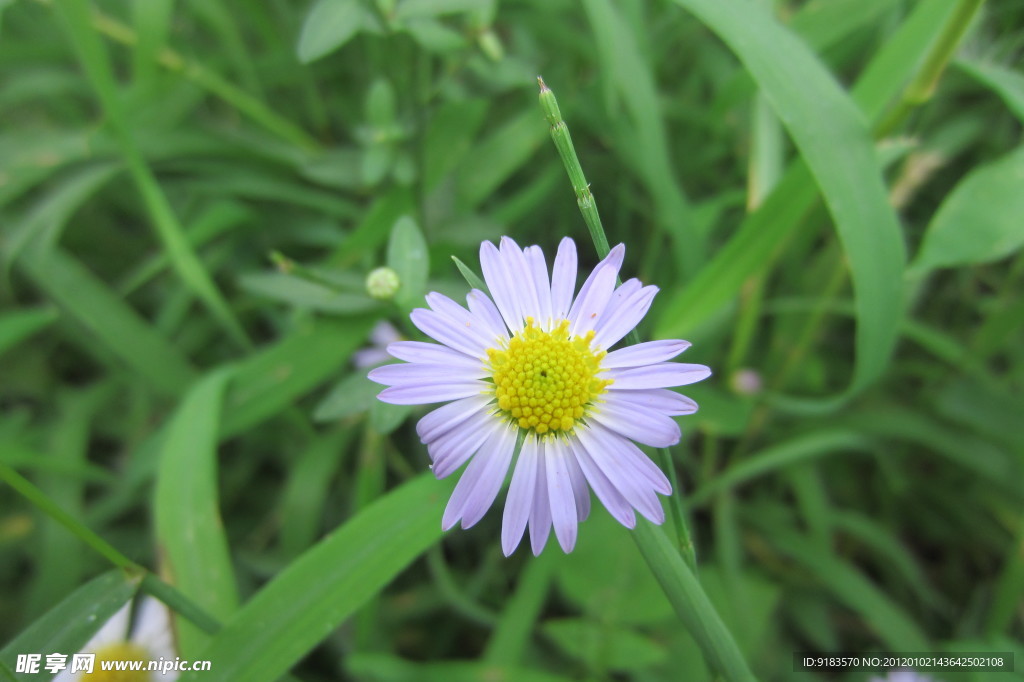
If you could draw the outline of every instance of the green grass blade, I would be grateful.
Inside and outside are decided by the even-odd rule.
[[[530,561],[518,579],[516,590],[509,599],[489,640],[483,656],[484,662],[497,665],[514,665],[521,661],[529,643],[531,634],[535,629],[549,590],[554,559],[552,554],[546,553]]]
[[[610,0],[584,0],[583,5],[594,34],[593,44],[597,49],[603,73],[608,82],[608,91],[618,95],[628,115],[626,129],[635,134],[635,145],[622,152],[629,154],[637,173],[643,180],[654,202],[658,228],[671,237],[675,259],[686,274],[694,272],[704,256],[701,234],[697,229],[690,203],[677,178],[670,154],[670,146],[652,66],[644,61],[638,42],[646,37],[638,34],[642,29],[633,28]]]
[[[1024,244],[1024,193],[1020,190],[1024,182],[1024,147],[1020,147],[993,163],[978,167],[963,179],[943,202],[927,229],[920,250],[911,267],[911,272],[918,276],[933,268],[976,265],[1000,259],[1014,252]]]
[[[93,29],[87,0],[68,0],[55,6],[70,34],[79,56],[117,136],[121,151],[130,173],[140,193],[154,227],[175,269],[184,282],[207,307],[233,340],[244,348],[249,345],[248,338],[208,272],[193,250],[171,206],[139,149],[123,112],[113,73],[105,47]]]
[[[538,124],[538,116],[532,107],[507,122],[503,126],[475,144],[474,151],[463,161],[457,172],[458,194],[465,207],[475,207],[493,194],[501,184],[526,163],[539,147],[544,135],[544,127]]]
[[[470,661],[454,661],[420,662],[408,661],[389,654],[359,653],[346,660],[346,669],[354,679],[377,680],[384,682],[397,682],[411,680],[418,682],[490,682],[505,681],[526,682],[569,682],[572,678],[543,671],[523,667],[492,665]]]
[[[706,23],[736,52],[782,120],[811,171],[833,217],[850,266],[857,306],[856,363],[849,389],[832,401],[818,401],[820,408],[836,407],[879,377],[886,367],[898,335],[898,326],[902,316],[904,249],[899,223],[889,205],[871,140],[860,112],[804,44],[759,6],[728,0],[676,0]]]
[[[28,248],[19,261],[20,267],[61,309],[63,314],[88,332],[87,336],[76,334],[70,338],[90,354],[112,353],[148,385],[161,393],[175,395],[183,391],[195,373],[188,361],[173,344],[148,324],[104,283],[74,258],[60,250],[45,250],[33,246]]]
[[[820,51],[839,42],[850,33],[870,23],[898,3],[894,0],[833,0],[829,2],[813,2],[803,4],[793,16],[789,24],[790,28],[803,37],[814,50]]]
[[[216,72],[205,67],[202,63],[192,60],[169,48],[159,50],[158,57],[160,65],[172,72],[178,73],[225,102],[271,133],[301,149],[312,151],[319,149],[319,143],[301,128],[269,108],[261,101]],[[114,41],[129,46],[136,46],[139,41],[138,35],[130,27],[102,12],[94,11],[92,15],[93,26],[102,34]]]
[[[996,63],[977,60],[962,59],[956,62],[957,66],[980,83],[991,89],[1002,98],[1008,108],[1024,123],[1024,74]]]
[[[16,666],[17,654],[42,653],[44,665],[46,655],[57,652],[69,655],[79,652],[94,634],[119,610],[133,598],[138,586],[138,579],[130,577],[120,570],[111,570],[83,585],[13,639],[0,652],[0,663],[13,671]],[[27,682],[47,677],[45,673],[18,673],[13,679]]]
[[[38,540],[34,552],[37,563],[26,600],[26,612],[37,615],[54,604],[56,599],[71,592],[83,580],[83,564],[65,560],[80,550],[77,537],[68,533],[58,520],[44,517],[39,523]],[[112,383],[100,383],[85,389],[61,391],[57,399],[58,417],[48,429],[48,460],[69,469],[88,467],[87,452],[94,429],[93,423],[96,415],[111,397]],[[85,507],[85,482],[77,477],[42,474],[34,478],[43,493],[58,507],[74,517],[82,518]]]
[[[192,600],[202,604],[207,612],[222,621],[236,609],[238,600],[231,560],[218,506],[217,477],[217,443],[223,397],[231,370],[220,370],[206,376],[186,395],[167,428],[161,449],[154,502],[156,536],[162,561],[162,568],[171,583]],[[209,637],[182,618],[178,618],[177,628],[179,652],[186,656],[195,656]]]
[[[49,307],[38,307],[29,309],[15,310],[0,315],[0,355],[49,326],[59,317],[57,311]]]
[[[297,47],[297,55],[302,63],[309,63],[325,56],[345,45],[363,26],[367,19],[367,11],[359,0],[319,0],[311,9],[304,22]]]
[[[655,338],[683,338],[690,334],[694,328],[707,321],[735,296],[749,277],[764,271],[772,261],[765,254],[775,254],[792,234],[800,228],[802,219],[812,206],[816,193],[810,174],[804,164],[798,162],[790,168],[761,207],[745,219],[737,232],[708,264],[678,293],[659,304],[660,313],[654,334]]]
[[[431,474],[424,474],[383,497],[301,556],[258,593],[232,617],[200,656],[213,662],[211,672],[182,675],[182,682],[232,682],[243,679],[252,682],[276,680],[386,585],[413,560],[441,537],[440,517],[452,484],[436,481]]]
[[[350,442],[356,433],[356,429],[339,429],[314,440],[291,469],[280,504],[280,528],[279,535],[282,554],[290,560],[312,545],[322,530],[325,504],[331,488],[337,485],[336,472],[346,458]]]
[[[872,452],[876,445],[873,440],[853,430],[828,429],[803,435],[770,447],[730,467],[724,472],[696,490],[689,499],[690,505],[701,505],[707,503],[716,493],[733,488],[753,479],[771,472],[801,463],[813,458],[833,454],[845,450],[854,450]]]
[[[133,21],[138,38],[132,53],[132,64],[134,81],[143,89],[153,86],[156,73],[157,57],[166,44],[170,28],[171,18],[174,4],[172,0],[152,0],[148,2],[133,4],[131,8]]]
[[[864,70],[850,93],[870,122],[877,122],[887,106],[898,93],[924,58],[936,36],[948,22],[956,7],[956,3],[946,0],[923,0],[915,6],[899,29],[894,32]]]
[[[423,304],[430,267],[428,245],[415,220],[408,216],[404,216],[398,219],[392,229],[387,252],[387,265],[398,274],[400,286],[394,300],[402,309],[409,310]]]
[[[279,272],[258,272],[242,274],[238,279],[238,287],[255,295],[301,308],[344,316],[363,314],[380,307],[380,303],[363,293],[342,293],[321,283],[300,277]]]
[[[239,433],[278,413],[339,369],[355,349],[365,342],[371,326],[371,320],[364,318],[348,318],[343,322],[328,320],[308,321],[279,343],[251,356],[239,364],[225,400],[221,437],[225,438]]]
[[[107,163],[87,164],[71,176],[65,178],[39,200],[23,219],[13,223],[4,236],[2,258],[2,276],[6,279],[12,266],[24,250],[37,241],[48,248],[58,243],[67,223],[76,210],[113,177],[120,168],[119,164]]]
[[[832,592],[838,600],[862,617],[891,651],[930,651],[929,643],[923,632],[903,610],[899,608],[892,598],[877,587],[860,571],[849,563],[833,555],[822,553],[816,545],[798,535],[773,529],[770,534],[771,542],[810,570],[824,586]]]
[[[766,264],[763,254],[775,252],[798,227],[798,222],[811,208],[817,194],[806,164],[797,160],[788,168],[779,184],[762,207],[745,219],[737,233],[686,287],[663,303],[655,337],[685,337],[696,326],[707,321],[738,293],[748,277],[764,270]],[[924,0],[874,57],[852,90],[852,96],[869,120],[876,120],[925,54],[934,35],[948,19],[954,5],[946,0]]]

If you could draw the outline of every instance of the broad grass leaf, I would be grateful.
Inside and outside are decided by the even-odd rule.
[[[112,570],[97,577],[80,587],[14,638],[0,652],[0,663],[15,671],[18,654],[37,653],[43,655],[43,664],[47,654],[58,652],[70,655],[78,652],[101,627],[134,596],[138,586],[138,579],[127,577],[121,570]],[[14,675],[14,679],[26,681],[41,679],[40,673],[23,673]]]
[[[279,678],[383,588],[418,556],[441,537],[441,514],[454,482],[439,482],[430,474],[424,474],[382,497],[291,563],[227,621],[199,657],[213,661],[211,672],[183,674],[181,682],[270,682]]]
[[[889,205],[873,144],[861,113],[815,56],[795,35],[777,22],[763,6],[732,0],[675,0],[716,32],[741,60],[775,110],[807,164],[833,218],[849,265],[853,282],[857,314],[856,363],[849,389],[831,401],[817,401],[820,410],[833,409],[879,377],[885,368],[898,337],[898,327],[903,315],[903,275],[905,252],[900,225]]]
[[[324,57],[342,47],[363,27],[367,12],[359,0],[319,0],[311,9],[303,24],[296,52],[301,62],[308,63]]]
[[[944,201],[928,227],[919,252],[912,266],[913,271],[922,272],[935,268],[982,264],[1008,256],[1024,245],[1024,179],[1024,145],[996,161],[977,168],[967,175]]]
[[[219,509],[217,447],[223,398],[231,370],[218,370],[204,377],[190,390],[171,419],[162,443],[154,502],[156,538],[160,548],[163,568],[173,585],[216,618],[223,620],[237,608],[238,596],[228,544]],[[209,636],[185,619],[177,617],[178,644],[183,655],[193,656],[204,646]]]
[[[560,618],[546,621],[541,627],[541,632],[565,652],[596,670],[634,671],[652,667],[666,660],[667,653],[664,647],[652,639],[629,627],[604,623],[584,618]]]
[[[422,305],[430,266],[428,245],[415,220],[408,216],[403,216],[393,225],[387,251],[387,265],[397,272],[400,282],[400,288],[394,299],[400,306],[407,309]]]

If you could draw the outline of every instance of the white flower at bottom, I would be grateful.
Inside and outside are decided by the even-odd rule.
[[[938,682],[936,679],[909,669],[898,670],[890,671],[885,678],[874,676],[870,678],[868,682]]]
[[[616,287],[625,249],[620,243],[595,268],[574,297],[578,256],[572,239],[561,241],[550,276],[540,247],[522,248],[505,236],[499,249],[489,242],[481,244],[480,258],[484,278],[494,300],[475,288],[467,296],[468,310],[440,293],[427,294],[429,308],[411,312],[412,323],[441,345],[407,340],[388,345],[388,353],[404,362],[371,370],[369,378],[387,386],[377,397],[394,404],[421,404],[453,401],[423,416],[416,428],[427,448],[436,477],[444,478],[470,460],[448,503],[441,523],[446,531],[460,520],[466,529],[481,520],[503,486],[519,434],[525,436],[512,478],[503,517],[502,548],[507,556],[515,550],[528,524],[533,552],[540,554],[552,528],[564,552],[574,549],[578,524],[590,514],[590,487],[613,517],[630,529],[636,524],[634,509],[653,522],[662,524],[665,515],[656,493],[671,494],[671,485],[664,474],[633,442],[664,448],[680,441],[680,429],[672,417],[696,412],[695,402],[667,388],[698,382],[711,374],[706,366],[668,362],[691,344],[680,340],[651,341],[607,352],[641,321],[658,289],[631,279]]]
[[[139,603],[134,623],[131,623],[131,601],[111,617],[87,643],[80,653],[95,654],[93,672],[88,674],[80,672],[71,673],[70,658],[67,667],[53,678],[54,682],[76,682],[80,681],[101,682],[173,682],[180,674],[176,671],[160,672],[116,670],[104,671],[101,664],[105,661],[143,661],[144,669],[150,661],[175,660],[174,639],[170,613],[165,605],[154,598],[146,596]]]

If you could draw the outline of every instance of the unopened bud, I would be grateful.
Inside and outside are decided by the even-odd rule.
[[[394,297],[400,287],[401,282],[397,273],[391,267],[379,267],[370,272],[366,280],[366,288],[369,295],[374,298],[380,300],[389,300]]]
[[[554,126],[563,119],[553,92],[547,86],[539,75],[537,79],[540,89],[539,98],[541,107],[550,125]]]

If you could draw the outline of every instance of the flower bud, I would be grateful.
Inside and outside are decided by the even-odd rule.
[[[374,298],[380,300],[389,300],[393,298],[400,287],[401,282],[397,273],[391,267],[379,267],[370,272],[366,280],[366,288],[369,295]]]

